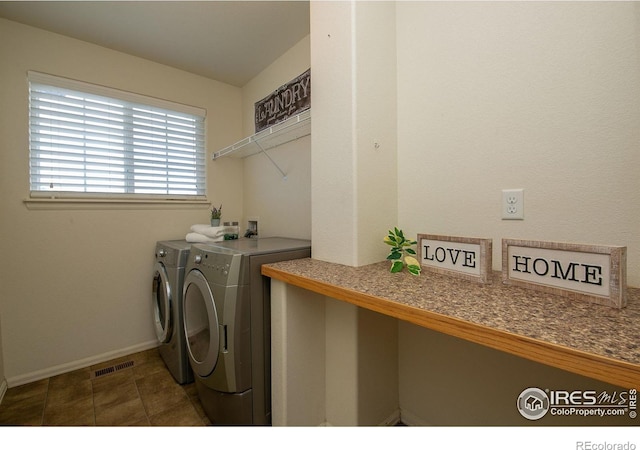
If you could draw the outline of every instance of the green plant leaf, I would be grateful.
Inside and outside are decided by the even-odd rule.
[[[393,251],[387,256],[387,259],[392,260],[398,260],[402,258],[402,254],[401,252]]]
[[[396,273],[402,271],[404,265],[402,261],[394,261],[392,264],[390,271],[393,273]]]
[[[407,255],[406,257],[405,255],[404,261],[407,265],[420,266],[420,264],[416,258]]]
[[[411,247],[417,244],[417,241],[406,238],[402,230],[394,226],[393,230],[389,230],[387,235],[383,240],[385,244],[391,246],[391,250],[386,259],[392,261],[391,272],[396,273],[402,271],[405,265],[409,268],[410,266],[410,272],[414,275],[419,275],[421,271],[420,263],[411,255],[417,255],[416,251]]]

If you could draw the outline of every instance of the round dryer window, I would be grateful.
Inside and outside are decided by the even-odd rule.
[[[154,272],[153,287],[154,313],[154,323],[156,335],[161,344],[169,341],[172,333],[171,307],[172,299],[171,289],[165,267],[160,263],[156,263]]]
[[[185,278],[183,294],[184,327],[187,340],[188,353],[192,368],[198,375],[205,377],[212,373],[218,361],[219,342],[218,323],[218,317],[212,293],[207,281],[199,270],[191,270]]]

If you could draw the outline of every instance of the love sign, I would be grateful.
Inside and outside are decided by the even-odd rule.
[[[486,284],[491,282],[492,252],[492,239],[486,239],[422,234],[418,234],[418,260],[424,269]]]
[[[573,298],[577,298],[617,308],[626,307],[626,247],[574,244],[550,242],[502,239],[502,279],[505,284],[511,284]]]

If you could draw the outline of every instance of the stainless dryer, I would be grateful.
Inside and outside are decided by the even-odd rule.
[[[189,361],[193,370],[197,391],[204,410],[213,424],[226,425],[271,425],[271,362],[270,279],[261,275],[260,271],[262,264],[307,257],[311,255],[310,241],[284,238],[258,238],[233,240],[210,244],[192,244],[186,271],[183,292],[184,330],[186,338]]]
[[[156,242],[154,274],[152,291],[154,310],[153,314],[155,331],[159,342],[159,352],[171,374],[178,383],[185,384],[193,382],[193,374],[188,359],[183,329],[182,292],[186,266],[191,244],[182,239],[172,241],[160,241]]]

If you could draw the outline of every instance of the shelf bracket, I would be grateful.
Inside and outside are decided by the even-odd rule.
[[[287,179],[287,175],[284,172],[279,166],[271,157],[266,150],[264,150],[262,146],[257,141],[253,141],[260,150],[262,154],[263,153],[282,175],[284,181],[288,180]]]

